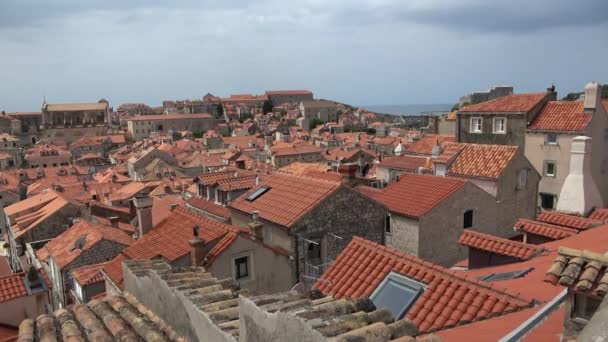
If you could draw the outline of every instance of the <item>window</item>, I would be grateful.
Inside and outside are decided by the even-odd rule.
[[[572,297],[573,301],[571,316],[573,318],[587,321],[590,320],[593,315],[597,310],[601,302],[600,298],[583,293],[575,292]]]
[[[493,125],[493,132],[496,134],[505,134],[506,132],[506,118],[494,118]]]
[[[556,165],[555,161],[545,161],[544,164],[544,175],[548,177],[555,177],[556,175]]]
[[[522,277],[534,269],[533,267],[515,271],[499,273],[491,274],[484,276],[479,277],[478,279],[482,281],[491,282],[497,281],[508,280]]]
[[[471,118],[471,126],[470,131],[473,133],[481,133],[482,131],[482,118],[478,117],[473,117],[475,118]]]
[[[246,200],[252,202],[254,201],[265,193],[271,188],[267,186],[261,186],[253,192],[247,197],[246,196]]]
[[[391,217],[390,213],[386,216],[385,227],[385,233],[387,234],[391,234]]]
[[[305,239],[304,241],[306,245],[306,262],[313,265],[317,265],[321,263],[321,238],[315,239]]]
[[[528,174],[529,170],[525,168],[518,170],[518,189],[525,189],[527,186]]]
[[[555,201],[555,196],[554,194],[546,193],[540,193],[541,201],[541,207],[544,209],[554,209]]]
[[[236,280],[237,280],[249,277],[249,258],[248,256],[245,256],[234,259],[235,267],[235,276]]]
[[[406,314],[421,294],[425,289],[424,285],[397,273],[390,272],[375,290],[372,294],[370,298],[375,305],[377,309],[388,309],[396,319],[400,319]]]
[[[467,210],[464,212],[463,225],[463,229],[471,228],[473,225],[473,210]]]
[[[549,145],[557,145],[557,134],[553,133],[548,133],[546,137],[546,144]]]

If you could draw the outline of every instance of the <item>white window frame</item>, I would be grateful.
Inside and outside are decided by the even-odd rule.
[[[555,133],[547,133],[546,137],[545,138],[545,144],[547,145],[551,145],[553,146],[558,145],[558,139],[559,139],[557,134]],[[555,142],[550,142],[549,140],[549,136],[555,136]]]
[[[547,177],[556,177],[556,171],[557,165],[556,161],[550,160],[545,160],[544,163],[543,171],[543,175]],[[553,173],[548,173],[548,166],[549,164],[553,164]]]
[[[471,117],[470,120],[470,132],[473,133],[482,133],[483,131],[483,121],[482,117]],[[479,130],[474,129],[474,122],[477,120],[479,120]]]
[[[493,133],[496,134],[506,134],[507,128],[507,118],[505,117],[497,117],[493,118]],[[497,130],[496,123],[499,120],[503,120],[503,129],[500,131]]]

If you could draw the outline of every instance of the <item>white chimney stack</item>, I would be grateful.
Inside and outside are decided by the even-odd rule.
[[[569,173],[564,182],[557,205],[557,210],[562,212],[575,213],[582,215],[586,215],[594,208],[599,208],[603,207],[603,201],[593,177],[591,167],[591,157],[592,138],[585,136],[578,136],[572,139],[570,167]]]
[[[601,87],[599,83],[595,82],[590,82],[585,86],[584,99],[584,111],[594,111],[602,106],[601,99]]]

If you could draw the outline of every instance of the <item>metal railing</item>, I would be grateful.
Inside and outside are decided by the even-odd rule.
[[[316,279],[320,278],[323,273],[329,268],[329,266],[335,261],[330,259],[328,262],[317,265],[316,266],[312,264],[306,263],[305,266],[305,277],[311,279]]]

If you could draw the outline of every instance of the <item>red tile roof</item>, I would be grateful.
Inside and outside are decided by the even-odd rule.
[[[89,285],[95,283],[104,281],[103,275],[101,273],[101,269],[105,266],[106,262],[92,265],[88,265],[73,269],[70,272],[75,280],[81,285]]]
[[[374,197],[379,202],[388,207],[390,211],[396,213],[410,217],[417,218],[422,216],[444,200],[464,187],[467,182],[466,180],[448,177],[442,177],[431,175],[422,175],[405,173],[400,176],[400,180],[390,184]]]
[[[602,221],[595,220],[588,218],[556,212],[550,211],[543,211],[537,215],[537,220],[539,221],[561,226],[583,230],[595,227],[602,224]]]
[[[462,276],[459,273],[422,260],[410,255],[355,236],[314,287],[326,294],[330,294],[335,298],[357,298],[370,295],[391,270],[428,286],[406,314],[405,318],[411,320],[423,333],[481,320],[530,307],[533,302],[519,298],[516,294],[494,288],[486,283]]]
[[[608,268],[606,265],[608,258],[606,255],[587,251],[568,249],[568,251],[564,251],[560,248],[559,252],[553,263],[546,272],[545,281],[554,285],[558,285],[569,287],[581,292],[586,292],[603,297],[608,293]],[[571,253],[578,254],[576,256]]]
[[[124,254],[120,254],[113,259],[107,262],[102,268],[102,270],[109,278],[115,285],[124,290],[124,282],[122,266],[122,261],[128,258]]]
[[[19,332],[18,328],[14,328],[9,326],[0,325],[0,342],[11,342],[18,341],[19,333]]]
[[[355,189],[365,195],[371,198],[374,198],[382,192],[382,190],[377,188],[374,188],[369,186],[359,185],[361,186],[357,186]]]
[[[433,147],[438,143],[442,146],[447,143],[456,141],[455,135],[445,135],[427,134],[419,140],[407,146],[406,153],[409,154],[419,154],[431,156]]]
[[[296,145],[291,147],[281,148],[272,151],[272,156],[285,156],[302,154],[315,153],[322,154],[322,149],[314,145],[306,145]]]
[[[596,220],[599,221],[604,221],[608,220],[608,208],[595,208],[592,212],[588,217],[590,219]]]
[[[407,155],[399,156],[388,157],[384,158],[381,162],[377,164],[377,167],[386,167],[386,168],[403,170],[414,171],[420,167],[424,167],[427,161],[426,157],[413,156]]]
[[[553,240],[557,240],[562,239],[576,234],[580,231],[570,228],[546,223],[527,219],[519,219],[514,225],[514,229],[517,231],[524,232],[536,235],[547,237]]]
[[[24,273],[19,273],[1,277],[0,278],[0,303],[8,301],[17,298],[27,296],[27,291],[24,284],[23,279]]]
[[[584,106],[583,102],[563,101],[551,101],[546,104],[540,113],[539,113],[528,127],[529,130],[548,131],[571,132],[584,132],[592,117],[592,113],[584,113]]]
[[[244,190],[249,189],[255,186],[257,176],[246,176],[244,177],[240,177],[224,179],[218,181],[218,189],[222,191],[231,191]]]
[[[462,245],[492,253],[502,255],[513,257],[522,260],[527,260],[538,254],[542,251],[542,248],[536,245],[526,244],[516,241],[506,239],[466,229],[461,236],[458,242]]]
[[[489,178],[494,179],[498,178],[509,164],[516,154],[518,146],[496,145],[474,144],[464,144],[459,153],[454,157],[453,162],[448,166],[447,175]],[[449,154],[452,149],[446,149]]]
[[[542,101],[547,95],[547,93],[528,93],[526,94],[513,94],[477,104],[467,106],[459,110],[459,112],[476,112],[517,113],[525,113],[530,111]]]
[[[99,243],[104,240],[111,241],[126,247],[131,245],[134,240],[123,231],[112,227],[95,224],[82,220],[49,242],[41,249],[37,252],[38,256],[41,260],[46,261],[46,257],[51,256],[55,259],[60,269],[68,265],[82,255],[85,251],[89,250]],[[77,244],[81,239],[85,239],[82,247],[75,248]]]
[[[259,186],[254,187],[241,196],[230,203],[230,207],[249,214],[256,210],[260,212],[260,218],[288,228],[294,224],[304,215],[339,188],[341,183],[323,180],[318,178],[280,174],[277,173],[261,182]],[[247,197],[262,186],[266,186],[270,189],[253,201],[247,201]]]
[[[151,121],[172,120],[198,119],[211,119],[214,117],[209,114],[205,113],[195,113],[193,114],[174,114],[152,115],[142,115],[129,118],[127,121]]]
[[[231,211],[225,207],[221,205],[217,204],[213,201],[209,201],[205,199],[197,197],[191,197],[186,203],[191,206],[195,208],[215,216],[228,220],[231,216]]]
[[[244,228],[239,228],[226,224],[218,222],[180,207],[173,210],[172,214],[156,226],[141,239],[136,241],[129,247],[125,248],[119,256],[104,266],[103,269],[116,285],[122,286],[122,263],[116,259],[150,260],[157,257],[161,257],[171,262],[176,260],[189,254],[191,249],[189,241],[192,237],[192,230],[195,225],[199,225],[199,238],[208,243],[215,241],[223,237],[230,232],[243,232],[248,231]]]

